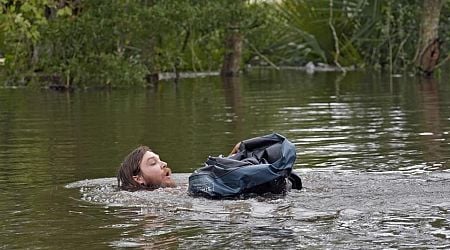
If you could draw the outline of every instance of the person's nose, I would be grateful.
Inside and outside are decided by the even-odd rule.
[[[163,161],[160,161],[161,165],[160,163],[161,169],[162,169],[167,167],[167,163]]]

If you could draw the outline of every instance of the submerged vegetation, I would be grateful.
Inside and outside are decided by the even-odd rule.
[[[243,64],[278,66],[302,66],[310,62],[332,65],[344,70],[346,66],[384,70],[391,74],[421,71],[429,75],[447,61],[449,53],[448,44],[450,37],[449,5],[447,0],[286,0],[282,1],[218,0],[142,0],[138,1],[120,0],[107,1],[71,0],[0,0],[0,51],[5,58],[5,63],[0,68],[0,77],[8,85],[26,85],[76,87],[103,87],[146,86],[162,72],[203,71],[221,71],[223,75],[236,75]]]

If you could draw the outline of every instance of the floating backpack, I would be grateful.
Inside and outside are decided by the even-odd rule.
[[[246,140],[241,142],[237,152],[231,156],[225,157],[209,157],[202,167],[196,170],[189,178],[189,186],[188,191],[190,195],[197,196],[203,196],[209,198],[224,198],[239,197],[246,194],[261,194],[268,193],[281,194],[286,192],[289,188],[296,189],[301,189],[302,185],[300,177],[291,171],[296,158],[296,150],[294,145],[284,137],[275,133]]]

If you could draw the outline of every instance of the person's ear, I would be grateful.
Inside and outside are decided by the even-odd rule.
[[[133,176],[133,179],[138,183],[141,185],[145,184],[143,177],[139,175],[135,175],[137,176]]]

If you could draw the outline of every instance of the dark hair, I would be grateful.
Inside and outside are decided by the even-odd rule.
[[[118,186],[119,189],[130,191],[134,191],[145,188],[137,182],[136,183],[135,179],[132,177],[140,174],[140,164],[143,157],[146,152],[152,150],[146,146],[139,146],[126,156],[124,160],[121,164],[119,168],[117,176]]]

